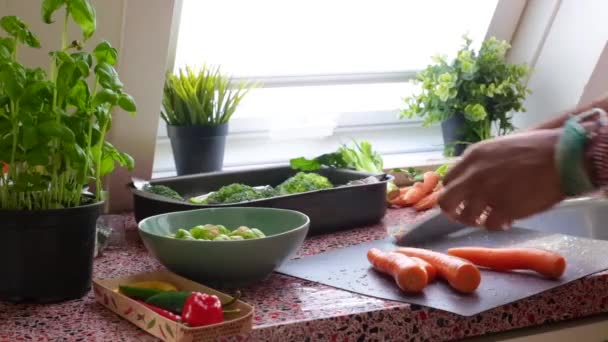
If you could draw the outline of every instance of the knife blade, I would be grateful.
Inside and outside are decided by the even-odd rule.
[[[419,221],[407,225],[399,230],[399,233],[394,235],[394,236],[398,245],[412,245],[424,243],[436,238],[450,234],[461,230],[468,227],[466,225],[456,222],[450,219],[439,209],[433,209],[429,214]]]

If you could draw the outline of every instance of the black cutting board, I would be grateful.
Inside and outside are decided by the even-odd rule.
[[[428,243],[417,246],[443,252],[452,247],[469,246],[484,246],[495,247],[522,246],[543,248],[561,253],[567,259],[567,266],[564,276],[558,280],[550,280],[534,273],[522,271],[512,272],[497,272],[481,269],[482,281],[475,293],[467,295],[456,292],[446,283],[440,280],[429,284],[421,295],[412,295],[401,292],[392,278],[380,274],[371,268],[366,256],[367,252],[372,246],[388,252],[396,248],[392,238],[370,242],[286,262],[277,272],[369,296],[427,306],[465,316],[471,316],[548,290],[594,273],[608,269],[608,241],[588,239],[559,234],[549,234],[521,228],[513,228],[509,231],[491,232],[478,229],[469,228]]]

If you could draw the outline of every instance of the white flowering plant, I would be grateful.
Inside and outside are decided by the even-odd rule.
[[[530,92],[523,81],[529,74],[530,70],[526,64],[513,64],[507,63],[505,56],[510,46],[507,42],[492,37],[484,41],[477,52],[471,46],[472,40],[464,36],[465,43],[455,58],[449,64],[445,56],[433,56],[434,63],[419,73],[412,82],[421,85],[420,92],[404,99],[406,107],[400,112],[400,116],[410,118],[417,116],[425,119],[422,124],[426,126],[447,120],[453,115],[460,114],[464,115],[466,126],[465,141],[459,143],[472,143],[493,137],[492,127],[494,124],[498,135],[504,135],[513,131],[512,112],[525,112],[522,102]]]

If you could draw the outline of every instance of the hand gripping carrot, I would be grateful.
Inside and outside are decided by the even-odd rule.
[[[422,259],[417,257],[411,257],[411,259],[415,261],[421,265],[425,270],[427,272],[428,282],[429,283],[433,282],[436,277],[437,272],[435,268],[429,263]]]
[[[367,256],[368,260],[377,271],[384,273],[393,277],[400,289],[406,292],[412,293],[421,292],[428,282],[428,276],[424,268],[419,264],[410,258],[404,255],[396,253],[386,253],[376,248],[373,248],[368,251]]]
[[[455,289],[464,293],[471,293],[475,291],[481,282],[481,276],[478,268],[472,263],[466,260],[445,254],[425,249],[408,247],[400,247],[394,251],[411,257],[418,257],[430,263],[437,270],[437,275],[443,278]]]
[[[501,271],[514,270],[531,270],[550,278],[558,278],[562,276],[566,267],[566,261],[564,257],[557,253],[542,249],[537,248],[511,247],[500,248],[478,247],[461,247],[448,249],[448,254],[466,259],[477,265]]]

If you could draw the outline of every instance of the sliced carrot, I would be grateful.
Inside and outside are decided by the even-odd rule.
[[[475,291],[481,282],[481,277],[479,269],[472,263],[466,260],[460,258],[426,249],[407,247],[400,247],[394,251],[411,257],[418,257],[430,263],[436,270],[438,275],[444,279],[455,289],[464,293],[471,293]]]
[[[448,249],[448,254],[466,259],[477,265],[500,271],[517,270],[531,270],[550,278],[558,278],[562,276],[566,267],[566,259],[561,255],[554,252],[538,248],[510,247],[499,248],[481,247],[461,247]]]
[[[420,258],[416,257],[411,257],[411,259],[415,261],[421,265],[425,270],[427,272],[428,280],[429,283],[434,281],[436,277],[437,273],[436,269],[431,264],[424,260]]]
[[[421,200],[414,204],[414,208],[419,211],[430,209],[434,207],[438,204],[440,193],[439,191],[435,191],[423,198]]]
[[[367,252],[367,257],[372,266],[379,272],[392,276],[401,290],[410,293],[416,293],[422,291],[428,282],[428,275],[424,268],[419,264],[410,258],[404,255],[396,253],[386,253],[376,248],[372,248]]]

